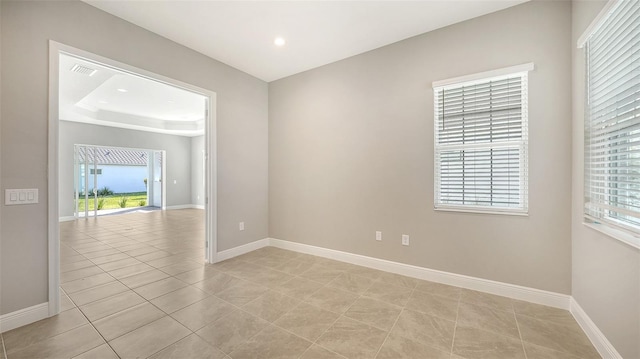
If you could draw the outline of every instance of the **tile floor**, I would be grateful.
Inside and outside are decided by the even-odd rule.
[[[215,265],[203,265],[203,212],[198,210],[175,210],[104,217],[61,224],[61,311],[59,315],[2,334],[1,339],[6,351],[1,358],[194,358],[456,358],[600,358],[590,342],[567,311],[401,276],[318,257],[267,247]]]

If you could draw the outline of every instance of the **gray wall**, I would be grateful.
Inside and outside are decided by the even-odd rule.
[[[262,81],[79,1],[1,1],[1,40],[2,106],[1,140],[2,192],[6,188],[40,188],[40,203],[35,205],[4,207],[2,213],[0,268],[2,273],[0,315],[47,301],[48,274],[47,269],[47,206],[48,64],[49,60],[48,43],[50,39],[156,73],[217,92],[218,250],[223,250],[254,241],[268,236],[268,177],[267,173],[268,127],[268,85]],[[246,222],[246,230],[239,233],[237,223],[240,219]]]
[[[568,294],[571,289],[570,197],[571,193],[571,57],[569,49],[571,36],[571,4],[567,2],[531,2],[425,34],[269,84],[269,230],[272,237],[451,272]],[[530,137],[529,153],[530,208],[528,217],[440,212],[433,211],[433,81],[520,64],[534,61],[536,69],[530,73],[529,95]],[[401,246],[401,234],[410,234],[411,246]],[[383,242],[375,242],[375,230],[383,231]]]
[[[170,206],[191,204],[191,154],[191,137],[178,136],[147,132],[66,121],[59,121],[59,217],[73,216],[75,207],[74,200],[74,183],[73,178],[74,144],[85,144],[159,150],[166,150],[166,166],[167,170],[166,179],[166,205]],[[89,188],[94,187],[90,184]]]
[[[204,136],[197,136],[191,138],[191,195],[191,204],[204,206],[204,182],[203,178],[204,174],[203,159],[203,153],[205,141],[204,140]]]
[[[576,46],[578,39],[602,8],[607,1],[574,1],[572,10],[573,32],[571,47],[573,58],[573,189],[572,247],[573,249],[572,292],[574,298],[624,358],[640,358],[640,250],[634,248],[585,226],[583,221],[584,121],[584,52]]]

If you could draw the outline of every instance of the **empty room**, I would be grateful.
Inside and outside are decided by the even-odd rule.
[[[0,5],[0,217],[0,359],[29,358],[447,358],[570,358],[640,359],[640,0],[233,1],[1,0]]]

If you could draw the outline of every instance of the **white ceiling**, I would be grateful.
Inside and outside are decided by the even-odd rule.
[[[66,55],[60,55],[59,115],[61,120],[140,130],[145,131],[187,136],[195,136],[204,134],[204,121],[205,97],[188,91],[127,73],[92,62]],[[96,70],[92,75],[72,71],[75,64]]]
[[[445,26],[483,15],[522,3],[528,0],[465,0],[395,1],[207,1],[174,0],[170,1],[151,0],[133,1],[111,0],[82,0],[96,7],[268,82],[330,63]],[[286,39],[286,45],[278,48],[272,43],[278,35]]]

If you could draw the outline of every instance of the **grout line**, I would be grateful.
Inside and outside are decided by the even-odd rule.
[[[527,352],[525,348],[524,343],[518,321],[517,316],[515,311],[515,307],[512,309],[514,309],[513,313],[516,324],[516,326],[518,330],[519,335],[523,351],[525,355],[525,359],[529,358],[528,357]]]
[[[458,324],[458,321],[460,306],[462,299],[462,295],[460,294],[458,298],[458,300],[456,312],[456,318],[454,324],[454,328],[452,340],[450,353],[450,357],[454,356],[453,351],[455,345],[455,341]]]
[[[2,345],[2,349],[1,347],[4,357],[4,358],[8,358],[6,351],[5,345],[4,343],[4,339],[2,333],[0,333],[0,340]]]

